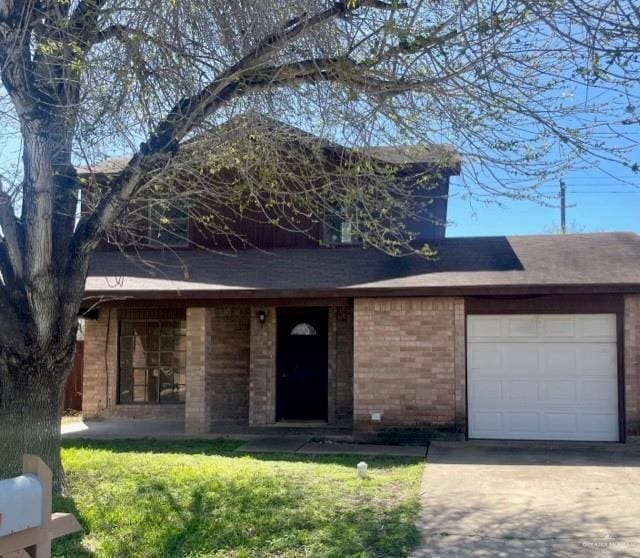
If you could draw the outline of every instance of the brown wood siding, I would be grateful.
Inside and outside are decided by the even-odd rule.
[[[231,208],[220,208],[221,219],[231,227],[234,233],[228,236],[207,228],[199,219],[207,214],[202,210],[190,218],[189,231],[190,246],[219,250],[233,250],[249,248],[269,249],[284,248],[310,248],[319,247],[323,237],[323,225],[310,219],[297,218],[294,225],[289,221],[290,215],[265,215],[258,212],[245,211],[243,217],[235,217]],[[416,193],[433,197],[433,202],[428,209],[428,215],[419,219],[406,219],[408,230],[418,234],[417,242],[426,242],[444,238],[446,230],[447,204],[449,185],[449,176],[436,177],[429,186],[416,186]],[[117,243],[110,243],[104,238],[96,249],[100,251],[111,251],[117,249]],[[415,166],[402,171],[399,178],[424,172],[423,166]],[[97,175],[98,189],[107,188],[108,177],[104,175]],[[81,204],[82,212],[86,213],[89,209],[88,196],[97,196],[95,191],[84,197]],[[283,226],[272,225],[268,222],[270,217],[278,218]],[[144,222],[136,223],[142,235],[146,234]]]
[[[619,313],[624,310],[624,296],[616,294],[591,294],[589,295],[560,295],[508,297],[478,297],[470,296],[465,299],[466,314],[538,314]]]

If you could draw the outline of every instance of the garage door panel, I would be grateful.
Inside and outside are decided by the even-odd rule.
[[[587,432],[599,433],[601,435],[608,435],[613,430],[618,428],[618,421],[617,414],[613,413],[584,413],[581,418],[582,424],[582,431]]]
[[[583,401],[589,405],[597,403],[601,403],[614,412],[617,408],[617,386],[610,381],[597,379],[586,379],[581,382],[581,396]]]
[[[593,316],[585,316],[577,318],[577,326],[578,334],[582,339],[605,340],[615,341],[616,335],[616,325],[615,320],[606,315],[595,315]]]
[[[513,371],[522,371],[537,370],[539,367],[539,354],[538,349],[535,345],[529,344],[507,344],[502,347],[503,355],[503,362],[505,367]]]
[[[590,374],[595,374],[608,376],[612,368],[615,368],[617,359],[617,347],[614,343],[606,344],[598,343],[590,345],[584,345],[579,348],[581,349],[577,354],[577,368]]]
[[[543,366],[545,370],[549,371],[568,372],[576,369],[577,361],[577,351],[575,345],[569,345],[563,344],[561,345],[555,345],[547,346],[543,352],[542,350],[543,362]]]
[[[541,318],[541,330],[542,336],[546,338],[550,337],[555,339],[560,338],[571,338],[575,337],[575,321],[572,317],[562,316],[547,316]]]
[[[515,316],[513,317],[503,318],[502,323],[503,326],[502,331],[505,336],[513,338],[538,338],[538,323],[535,316]]]
[[[578,415],[574,412],[548,412],[543,414],[542,428],[542,432],[548,432],[554,435],[561,434],[559,433],[571,435],[578,432]]]
[[[498,338],[502,337],[501,326],[502,321],[500,317],[486,316],[482,316],[468,323],[468,332],[469,336],[475,339],[490,338]]]
[[[499,436],[504,430],[501,413],[491,412],[477,412],[473,414],[472,419],[476,429],[484,437],[490,437]]]
[[[508,419],[510,427],[510,431],[520,434],[521,436],[534,434],[539,432],[540,417],[539,413],[532,413],[514,412],[509,415]]]
[[[473,354],[469,355],[470,360],[469,363],[470,368],[477,370],[487,369],[488,370],[500,370],[502,366],[501,351],[496,351],[494,346],[489,344],[477,344],[473,352]]]
[[[615,315],[594,315],[528,316],[468,316],[468,380],[469,436],[477,438],[575,440],[618,440],[617,346],[615,336]],[[496,333],[498,321],[500,325],[500,336],[489,338],[487,332]]]
[[[475,381],[472,386],[475,397],[479,400],[502,400],[502,382],[497,379],[489,379]]]
[[[511,382],[506,382],[508,387],[506,391],[508,395],[508,400],[511,402],[523,403],[530,402],[537,402],[539,398],[538,391],[539,387],[537,382],[527,381],[509,381]]]
[[[566,380],[567,381],[550,380],[541,383],[540,393],[541,392],[540,402],[559,403],[568,402],[566,403],[576,404],[578,400],[579,388],[575,381]]]

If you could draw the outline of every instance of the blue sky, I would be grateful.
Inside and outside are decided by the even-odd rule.
[[[640,234],[640,174],[625,173],[625,182],[620,182],[598,170],[579,169],[565,177],[567,188],[567,229],[572,232],[632,231]],[[450,223],[447,229],[447,236],[468,236],[538,234],[557,232],[560,225],[559,198],[553,198],[559,191],[559,183],[545,185],[541,189],[552,208],[532,201],[514,200],[503,200],[499,206],[493,198],[490,203],[473,200],[463,199],[464,189],[460,178],[452,177],[448,212]],[[618,176],[621,171],[612,168],[611,172]]]

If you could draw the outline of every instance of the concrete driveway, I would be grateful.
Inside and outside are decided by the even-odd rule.
[[[640,557],[640,443],[617,444],[536,443],[441,442],[432,444],[428,453],[423,482],[420,527],[424,544],[412,558],[461,557],[589,557],[593,556]]]

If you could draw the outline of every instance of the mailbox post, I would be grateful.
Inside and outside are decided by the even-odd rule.
[[[33,558],[51,558],[51,540],[81,530],[81,526],[72,514],[62,513],[52,513],[52,472],[38,456],[26,455],[23,458],[23,475],[18,477],[0,482],[0,558],[11,553],[24,550]]]

